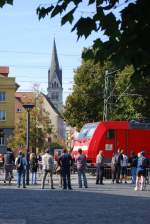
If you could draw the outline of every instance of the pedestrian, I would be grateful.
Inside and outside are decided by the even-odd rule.
[[[141,190],[144,190],[144,188],[146,177],[147,160],[147,159],[144,154],[145,154],[143,150],[142,152],[138,153],[137,167],[136,176],[136,182],[135,191],[139,190],[143,191]]]
[[[6,154],[4,156],[4,169],[5,175],[4,182],[5,184],[7,180],[8,181],[10,185],[11,183],[11,181],[13,177],[13,171],[15,160],[14,154],[11,148],[7,148]]]
[[[59,164],[61,168],[61,172],[63,180],[63,189],[67,189],[67,187],[70,191],[72,189],[71,185],[70,172],[71,167],[73,164],[73,160],[71,156],[67,151],[65,148],[63,151],[63,154],[59,157],[58,164]]]
[[[138,158],[136,154],[132,151],[128,161],[129,161],[129,163],[131,170],[131,183],[134,184],[136,183],[136,176],[137,162]]]
[[[122,156],[121,163],[121,175],[120,182],[121,184],[124,178],[125,183],[127,183],[127,171],[128,163],[128,159],[127,155],[124,154],[123,149],[121,152]]]
[[[27,165],[27,161],[25,156],[23,152],[21,151],[20,150],[17,159],[16,157],[15,163],[17,171],[17,187],[20,188],[21,184],[21,180],[22,182],[23,188],[26,188],[25,180],[26,178],[25,179]]]
[[[86,172],[85,174],[87,165],[86,158],[87,157],[83,154],[82,153],[82,149],[79,148],[78,150],[78,154],[79,154],[75,159],[75,161],[77,166],[78,178],[78,182],[79,188],[82,188],[82,177],[83,179],[84,187],[87,188],[88,188],[87,180],[86,176]]]
[[[37,176],[38,162],[37,157],[35,153],[31,153],[30,158],[30,165],[31,179],[31,183],[33,184],[37,184]]]
[[[119,180],[120,182],[120,177],[121,165],[121,161],[123,158],[121,152],[121,151],[122,150],[118,149],[116,154],[115,155],[115,162],[116,166],[115,164],[116,168],[116,183],[120,183]]]
[[[96,158],[96,184],[99,184],[103,185],[103,181],[104,171],[104,159],[103,152],[104,151],[100,150]]]
[[[111,167],[112,181],[113,185],[115,180],[116,182],[116,160],[115,153],[113,153],[111,161]]]
[[[50,178],[49,180],[50,186],[51,184],[51,189],[54,189],[53,184],[53,180],[54,164],[54,160],[52,155],[50,155],[49,150],[50,149],[46,149],[45,153],[46,154],[42,155],[42,172],[43,170],[42,184],[41,188],[44,189],[45,181],[48,174]]]

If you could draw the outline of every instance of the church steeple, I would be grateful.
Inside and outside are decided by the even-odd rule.
[[[62,90],[63,92],[62,85],[62,70],[60,69],[58,59],[56,45],[55,40],[54,38],[52,54],[51,65],[48,71],[48,96],[51,101],[58,110],[61,111],[62,109]]]

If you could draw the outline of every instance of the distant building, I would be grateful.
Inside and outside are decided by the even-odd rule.
[[[53,127],[53,131],[57,134],[58,138],[64,141],[65,137],[65,131],[64,122],[62,117],[60,113],[54,106],[48,97],[42,93],[40,93],[41,101],[42,101],[41,105],[43,113],[44,112],[48,112],[49,120],[50,118]],[[16,92],[16,104],[15,106],[16,122],[18,122],[20,118],[21,113],[25,110],[23,106],[23,102],[27,101],[26,100],[26,99],[30,99],[32,103],[36,105],[36,94],[33,92]]]
[[[0,153],[4,153],[6,149],[7,145],[7,140],[12,133],[15,126],[15,93],[17,89],[19,87],[16,83],[15,80],[16,79],[12,77],[8,77],[9,71],[9,67],[3,66],[1,67],[0,68]]]
[[[56,44],[54,39],[53,49],[52,54],[51,65],[48,71],[48,88],[47,90],[48,92],[47,96],[52,103],[59,112],[61,113],[63,109],[63,96],[62,79],[62,70],[59,66],[58,58],[57,53]]]

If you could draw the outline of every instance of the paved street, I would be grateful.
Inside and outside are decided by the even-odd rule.
[[[0,224],[31,224],[35,223],[40,224],[68,224],[66,223],[75,224],[80,223],[93,224],[101,223],[106,224],[112,223],[121,224],[119,223],[127,224],[125,223],[145,224],[149,223],[150,217],[150,212],[149,208],[150,200],[150,186],[149,184],[146,191],[135,192],[131,184],[117,184],[112,185],[109,181],[105,181],[105,185],[95,185],[95,177],[88,175],[89,185],[89,189],[79,189],[77,185],[77,175],[72,175],[73,191],[63,191],[58,186],[58,179],[56,176],[54,179],[56,190],[50,190],[47,184],[45,190],[41,190],[39,184],[35,186],[30,186],[25,189],[17,189],[14,183],[10,186],[5,185],[0,181]]]

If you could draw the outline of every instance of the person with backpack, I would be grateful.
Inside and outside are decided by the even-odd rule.
[[[10,185],[11,183],[11,181],[13,177],[13,171],[15,159],[13,151],[12,152],[11,148],[7,148],[6,154],[4,156],[4,169],[5,175],[4,182],[5,184],[8,179],[9,183]]]
[[[27,165],[27,161],[25,156],[23,152],[21,151],[20,151],[17,158],[16,157],[15,163],[17,171],[17,187],[20,188],[21,184],[21,180],[22,178],[22,182],[23,188],[26,188],[25,179],[26,169]]]
[[[42,184],[41,188],[44,189],[45,181],[48,174],[50,176],[50,180],[49,182],[51,185],[51,189],[54,189],[53,184],[53,180],[54,164],[54,160],[52,155],[50,155],[49,150],[50,149],[46,149],[45,153],[42,157],[42,169],[43,171]]]
[[[88,188],[87,180],[85,170],[86,172],[86,168],[87,164],[86,161],[86,157],[83,153],[82,155],[82,149],[79,148],[78,151],[78,155],[75,159],[76,164],[77,166],[78,178],[78,182],[79,188],[82,188],[82,177],[83,179],[84,187],[87,188]]]
[[[31,179],[31,183],[33,184],[37,184],[37,176],[38,162],[37,158],[35,153],[31,153],[30,158],[30,165]]]
[[[144,187],[146,176],[147,161],[147,157],[146,159],[145,154],[143,150],[142,152],[138,153],[137,169],[136,174],[136,182],[135,191],[140,190],[142,191],[144,188]]]

